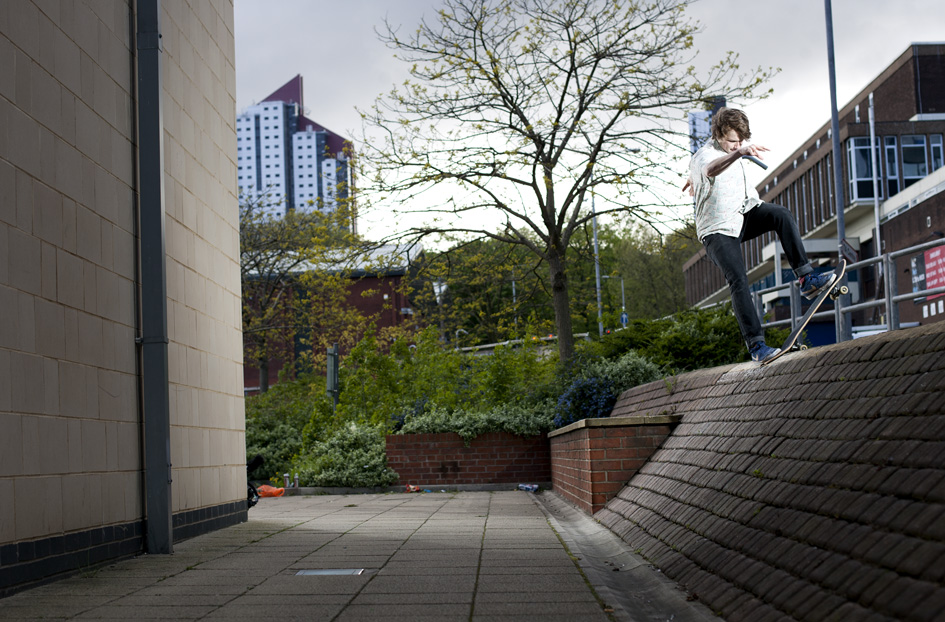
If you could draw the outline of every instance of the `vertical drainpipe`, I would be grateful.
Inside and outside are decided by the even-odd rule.
[[[141,409],[143,425],[146,551],[153,554],[172,554],[173,532],[172,523],[168,354],[165,230],[163,128],[161,66],[160,0],[136,0],[137,91],[136,112],[138,147],[138,211],[140,258],[140,334],[139,338],[141,367]]]

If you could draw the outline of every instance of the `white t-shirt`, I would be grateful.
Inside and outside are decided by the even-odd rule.
[[[762,203],[755,188],[747,182],[743,160],[739,158],[720,174],[714,177],[707,177],[704,170],[713,161],[728,154],[722,150],[716,140],[710,140],[693,155],[690,164],[690,178],[694,188],[695,208],[695,220],[698,238],[702,240],[707,236],[713,234],[722,234],[736,238],[741,232],[744,214]]]

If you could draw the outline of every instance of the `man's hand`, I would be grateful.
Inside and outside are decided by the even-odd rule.
[[[689,196],[694,196],[694,186],[690,177],[686,182],[682,188],[682,190],[684,193],[688,190]]]
[[[739,148],[737,151],[740,157],[747,155],[757,157],[763,160],[760,152],[766,152],[771,150],[761,145],[747,144]]]
[[[722,173],[732,164],[743,156],[750,155],[761,159],[761,153],[769,151],[768,148],[760,145],[746,144],[711,162],[704,168],[704,174],[708,177],[714,177]]]

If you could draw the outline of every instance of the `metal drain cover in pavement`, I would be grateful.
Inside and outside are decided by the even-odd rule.
[[[304,575],[319,575],[323,576],[330,575],[361,575],[364,571],[363,567],[362,569],[304,569],[297,572],[295,576]]]

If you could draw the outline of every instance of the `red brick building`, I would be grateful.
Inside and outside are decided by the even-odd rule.
[[[945,131],[945,44],[918,43],[911,46],[839,111],[839,136],[842,147],[845,237],[861,260],[876,256],[873,181],[870,153],[869,96],[873,95],[880,208],[880,238],[883,252],[891,252],[938,239],[945,243],[945,174],[943,147]],[[815,264],[834,265],[838,254],[837,209],[833,171],[833,145],[829,120],[785,161],[774,168],[757,188],[762,200],[788,206],[796,218],[808,252]],[[772,233],[742,245],[753,291],[768,288],[793,278]],[[729,293],[721,273],[701,250],[684,265],[688,304],[701,307],[727,302]],[[898,294],[906,294],[922,283],[937,283],[939,270],[945,272],[945,253],[927,249],[897,259]],[[942,297],[899,302],[900,322],[928,323],[945,318]],[[872,266],[849,274],[853,305],[886,295],[877,282],[877,271]],[[785,290],[764,296],[765,311],[780,319],[790,316]],[[853,328],[885,323],[883,307],[853,313]],[[831,326],[820,335],[833,333]]]
[[[373,252],[370,257],[358,261],[359,265],[338,271],[349,280],[345,305],[358,311],[362,316],[374,318],[377,330],[401,325],[414,314],[414,310],[407,294],[407,280],[422,251],[401,249],[393,247],[381,247]],[[294,343],[285,343],[283,349],[285,356],[273,356],[268,363],[268,386],[276,384],[285,365],[294,362],[307,346],[297,336]],[[259,391],[261,368],[247,359],[244,363],[244,394],[254,394]]]

